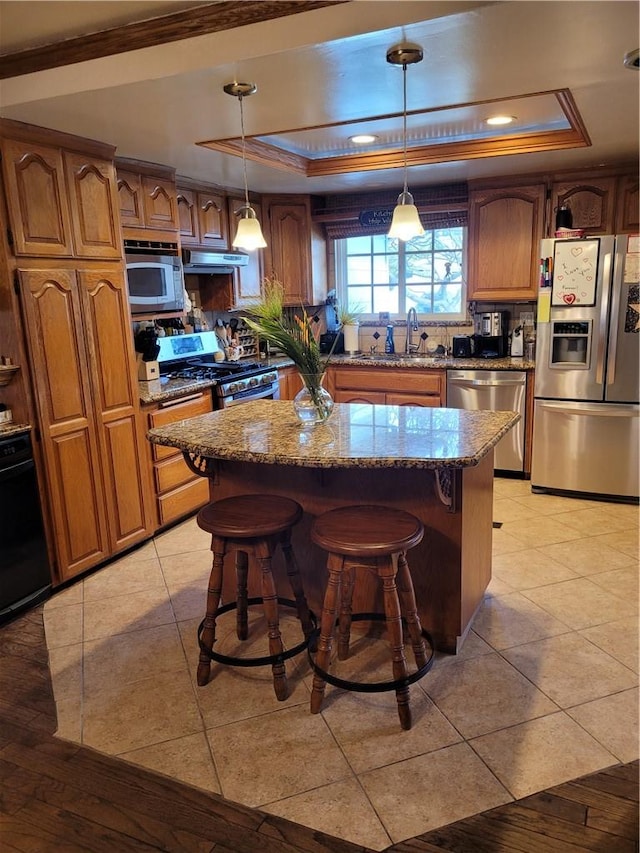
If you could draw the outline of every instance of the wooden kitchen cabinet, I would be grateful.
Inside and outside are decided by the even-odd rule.
[[[568,205],[572,213],[572,228],[583,229],[586,235],[608,234],[615,233],[615,199],[617,178],[613,177],[592,178],[586,175],[566,176],[562,181],[554,182],[552,186],[552,212],[549,225],[549,236],[555,236],[555,211],[559,206]]]
[[[116,160],[117,183],[121,221],[126,236],[140,236],[139,229],[167,232],[178,232],[179,228],[175,174],[175,170],[155,164],[124,160]]]
[[[336,402],[356,402],[376,404],[403,405],[438,407],[445,404],[446,377],[444,370],[423,370],[415,368],[374,368],[336,365],[330,366],[332,394]]]
[[[58,580],[67,580],[151,535],[151,517],[143,448],[137,426],[139,406],[125,282],[120,265],[112,264],[109,268],[17,270],[30,362],[36,381],[34,386],[54,535]]]
[[[120,259],[122,255],[120,227],[117,216],[115,172],[112,147],[2,120],[0,126],[3,173],[10,226],[10,238],[14,255],[21,257]],[[61,142],[77,146],[78,150],[65,150]]]
[[[264,195],[261,200],[264,214],[263,229],[268,246],[265,250],[265,271],[268,276],[274,275],[285,285],[285,304],[295,306],[317,304],[326,298],[327,282],[326,242],[318,224],[312,221],[309,196],[278,196]]]
[[[638,173],[634,175],[628,175],[620,177],[617,184],[616,201],[615,233],[640,233],[640,198]]]
[[[229,245],[229,229],[226,196],[223,191],[206,187],[181,178],[177,180],[176,194],[180,236],[182,245],[213,249],[227,249]]]
[[[539,243],[544,234],[545,185],[541,183],[522,186],[514,185],[497,188],[476,188],[469,191],[469,218],[468,285],[467,299],[477,301],[536,301],[539,276]]]
[[[197,510],[209,501],[209,486],[208,479],[194,474],[186,464],[181,453],[178,449],[146,442],[148,447],[146,456],[151,466],[155,493],[156,515],[156,530]],[[144,416],[149,429],[166,425],[212,411],[212,395],[210,389],[192,395],[144,407]]]
[[[260,298],[261,294],[261,287],[264,275],[264,249],[259,249],[248,252],[249,260],[247,266],[234,269],[233,277],[234,291],[234,305],[238,308],[244,307]],[[230,240],[234,239],[238,220],[235,214],[245,203],[244,198],[236,197],[229,197],[228,200]],[[256,213],[259,222],[263,225],[263,211],[261,203],[249,199],[251,204]]]
[[[279,386],[280,400],[293,400],[296,395],[303,387],[303,383],[297,368],[290,366],[291,367],[279,368],[278,372]]]

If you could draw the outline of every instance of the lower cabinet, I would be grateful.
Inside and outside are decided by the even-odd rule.
[[[209,483],[208,479],[195,474],[187,466],[179,449],[147,443],[156,505],[156,530],[195,511],[209,501]],[[149,429],[166,425],[212,411],[212,392],[208,390],[190,396],[144,407],[146,425]]]
[[[301,390],[303,384],[298,370],[294,367],[287,367],[278,369],[279,387],[280,400],[293,400],[297,393]]]
[[[402,405],[437,407],[444,405],[446,390],[445,370],[423,370],[419,369],[350,367],[333,366],[329,368],[331,376],[331,392],[336,402],[357,402],[375,404]]]

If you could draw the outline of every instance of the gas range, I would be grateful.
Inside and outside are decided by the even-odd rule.
[[[278,378],[277,370],[262,365],[258,362],[231,361],[213,362],[205,360],[190,359],[186,361],[163,363],[161,367],[161,382],[176,379],[185,379],[195,381],[207,381],[212,383],[215,395],[221,406],[256,397],[277,396]]]

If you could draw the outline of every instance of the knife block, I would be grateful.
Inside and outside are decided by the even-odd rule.
[[[159,378],[159,365],[157,361],[144,361],[139,357],[138,364],[138,377],[139,381],[150,381]]]

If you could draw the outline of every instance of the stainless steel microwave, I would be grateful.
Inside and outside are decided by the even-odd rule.
[[[184,307],[184,281],[182,261],[178,254],[170,254],[171,249],[164,244],[155,244],[150,241],[125,241],[125,257],[130,309],[132,314],[150,314],[181,311]]]

